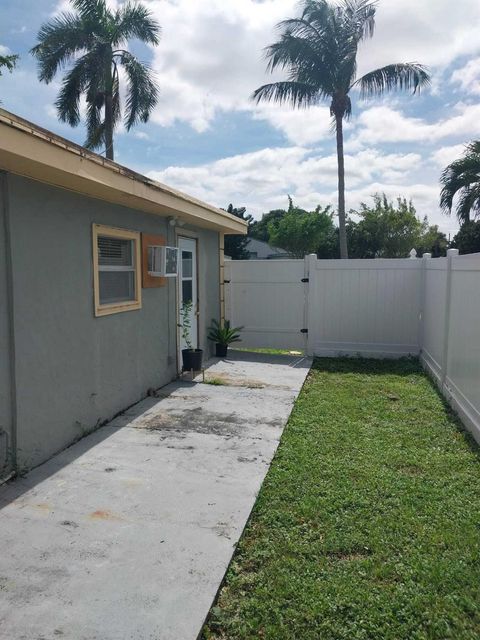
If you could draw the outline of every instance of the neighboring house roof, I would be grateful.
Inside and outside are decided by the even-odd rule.
[[[250,259],[273,259],[288,258],[289,256],[287,252],[280,248],[270,246],[268,243],[253,238],[249,238],[246,247],[247,250],[250,254]]]
[[[82,194],[160,216],[179,216],[183,222],[202,227],[211,228],[227,234],[246,234],[247,223],[228,213],[160,183],[109,160],[55,134],[0,108],[0,169]]]

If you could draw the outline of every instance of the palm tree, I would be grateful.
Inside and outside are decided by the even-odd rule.
[[[11,72],[13,71],[15,67],[19,57],[18,55],[0,55],[0,77],[2,74],[2,68],[4,68]]]
[[[346,231],[343,120],[351,117],[352,107],[350,95],[351,89],[359,89],[362,97],[379,96],[388,91],[397,89],[418,91],[430,81],[426,68],[416,63],[396,63],[374,70],[357,79],[356,74],[358,46],[362,41],[373,36],[375,24],[376,3],[369,0],[341,0],[339,4],[326,0],[304,0],[300,17],[284,20],[277,27],[282,31],[279,40],[265,49],[269,73],[281,68],[287,71],[287,80],[265,85],[255,91],[252,98],[257,101],[273,101],[280,104],[289,103],[296,109],[318,104],[324,100],[330,100],[330,109],[336,133],[338,168],[338,209],[341,258],[348,258]]]
[[[463,157],[451,163],[443,172],[441,176],[441,183],[443,187],[441,193],[440,206],[448,215],[452,212],[454,197],[459,196],[455,210],[457,218],[462,224],[470,221],[471,211],[476,218],[480,213],[480,141],[474,141],[467,146]]]
[[[2,75],[2,70],[5,69],[11,73],[12,73],[16,66],[19,56],[15,54],[10,55],[0,55],[0,78]],[[0,100],[0,106],[2,103]]]
[[[38,35],[38,43],[31,51],[38,61],[40,80],[47,83],[51,82],[58,71],[73,61],[73,66],[65,75],[56,103],[59,119],[75,127],[80,123],[80,97],[85,94],[87,109],[87,139],[84,146],[95,149],[104,145],[107,159],[114,160],[113,136],[114,130],[121,117],[119,70],[121,66],[125,73],[127,86],[126,90],[124,124],[128,131],[138,122],[146,122],[158,99],[158,92],[151,70],[126,49],[129,39],[136,38],[148,44],[158,45],[161,28],[144,5],[128,1],[116,11],[109,10],[105,0],[72,0],[72,5],[76,12],[65,12],[42,25]]]

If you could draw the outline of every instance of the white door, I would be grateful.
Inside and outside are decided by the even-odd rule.
[[[197,243],[195,239],[182,237],[178,238],[179,256],[178,295],[178,310],[179,324],[182,324],[182,309],[184,304],[188,302],[192,303],[189,316],[191,328],[190,333],[190,338],[193,348],[198,348],[198,314],[197,275]],[[182,335],[182,330],[180,327],[179,332],[179,361],[181,364],[181,350],[188,346]]]

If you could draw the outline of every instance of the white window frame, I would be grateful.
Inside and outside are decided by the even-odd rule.
[[[97,224],[93,224],[93,273],[94,295],[94,312],[96,317],[98,317],[128,311],[141,309],[142,305],[141,293],[142,289],[141,279],[142,275],[141,266],[141,233]],[[101,269],[99,265],[98,254],[98,237],[110,237],[133,241],[133,260],[135,276],[134,278],[135,288],[135,298],[129,301],[105,304],[100,304],[100,293],[99,272]]]

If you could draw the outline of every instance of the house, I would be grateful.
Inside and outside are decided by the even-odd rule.
[[[290,257],[286,251],[280,248],[271,246],[267,243],[254,238],[249,238],[245,249],[249,252],[249,260],[264,259],[286,259]]]
[[[184,301],[192,300],[192,343],[208,351],[207,328],[213,318],[222,318],[223,284],[223,235],[246,233],[246,224],[238,218],[110,161],[10,113],[0,109],[0,468],[23,469],[35,466],[145,396],[149,389],[161,387],[176,377],[180,365],[179,309]],[[160,246],[178,247],[178,276],[164,278],[152,274],[148,251],[161,255]]]

